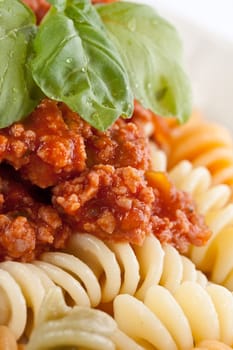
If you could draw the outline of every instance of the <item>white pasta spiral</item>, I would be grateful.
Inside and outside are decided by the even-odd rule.
[[[30,268],[31,265],[8,261],[6,262],[0,263],[0,324],[8,326],[12,331],[17,339],[22,335],[27,325],[28,313],[28,308],[32,309],[34,318],[31,323],[36,323],[36,317],[40,306],[45,294],[46,289],[45,289],[39,276],[33,272]],[[50,280],[49,283],[53,283]]]
[[[97,350],[112,350],[116,349],[121,350],[144,350],[128,336],[118,329],[117,325],[113,318],[101,311],[83,306],[75,306],[71,308],[66,305],[60,288],[56,287],[51,289],[43,302],[38,318],[38,325],[33,331],[26,349],[29,350],[64,348],[71,347],[76,349]]]
[[[182,256],[172,247],[168,245],[162,246],[155,236],[148,236],[142,246],[133,246],[127,243],[105,243],[92,235],[79,233],[72,236],[69,242],[66,252],[49,252],[42,254],[40,259],[30,264],[13,262],[4,262],[0,264],[0,323],[9,327],[18,339],[24,333],[28,323],[28,308],[32,308],[34,320],[33,325],[36,324],[38,311],[45,294],[56,285],[62,289],[68,305],[76,305],[90,307],[97,307],[101,304],[110,303],[120,294],[134,295],[138,299],[143,300],[148,289],[152,286],[159,284],[174,292],[183,281],[194,281],[205,287],[208,282],[204,274],[196,270],[194,264],[187,258]]]
[[[76,234],[71,237],[68,246],[68,252],[73,254],[88,265],[95,274],[99,282],[102,293],[101,302],[110,302],[119,294],[128,293],[126,294],[134,295],[139,299],[143,299],[146,292],[151,286],[159,284],[164,285],[172,291],[176,289],[179,284],[186,280],[193,280],[205,286],[208,281],[202,272],[196,270],[194,264],[187,258],[180,255],[177,250],[169,245],[162,246],[157,238],[153,236],[147,236],[142,246],[134,246],[127,243],[105,243],[93,236],[88,234]]]
[[[233,204],[229,201],[231,194],[231,190],[229,186],[225,185],[218,185],[212,186],[210,172],[204,167],[193,168],[190,162],[186,161],[182,161],[169,172],[171,178],[179,189],[189,192],[193,197],[197,205],[198,211],[204,215],[207,223],[212,231],[212,236],[204,247],[192,247],[188,255],[198,268],[208,274],[209,278],[213,281],[224,285],[233,290],[233,256],[232,252],[233,232]]]
[[[205,287],[200,286],[197,282],[187,281],[179,285],[173,294],[164,287],[159,285],[150,287],[147,291],[143,302],[127,294],[118,295],[114,301],[114,317],[117,322],[120,329],[127,334],[145,348],[163,350],[192,349],[194,345],[206,340],[217,340],[229,345],[233,345],[233,295],[229,290],[222,286],[214,284],[209,284]],[[131,321],[128,322],[129,316]]]

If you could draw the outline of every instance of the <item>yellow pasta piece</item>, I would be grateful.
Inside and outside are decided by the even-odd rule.
[[[213,183],[216,184],[225,183],[232,186],[233,184],[233,143],[232,138],[228,130],[219,124],[205,119],[197,112],[194,112],[189,121],[183,125],[177,126],[171,129],[171,138],[168,156],[168,163],[169,169],[173,167],[183,159],[190,160],[194,166],[204,166],[211,172],[213,179]]]

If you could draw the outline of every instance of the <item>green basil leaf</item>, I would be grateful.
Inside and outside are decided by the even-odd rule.
[[[132,89],[136,98],[146,107],[159,114],[165,116],[176,116],[180,121],[184,121],[190,116],[191,110],[191,91],[189,81],[185,73],[182,68],[182,47],[180,39],[174,27],[157,14],[155,10],[150,6],[139,4],[123,2],[116,2],[111,4],[101,5],[97,7],[99,13],[109,33],[121,56],[129,75]]]
[[[133,95],[131,91],[128,75],[125,69],[120,56],[108,36],[97,12],[94,6],[88,1],[81,0],[77,1],[68,1],[65,11],[58,11],[53,7],[41,24],[37,35],[34,41],[34,56],[31,63],[32,72],[34,79],[45,95],[53,99],[64,102],[73,110],[79,113],[81,117],[87,121],[97,129],[104,130],[108,127],[121,115],[127,117],[131,116],[133,109]]]
[[[48,0],[49,3],[54,6],[57,10],[62,11],[64,11],[66,7],[67,0]]]
[[[0,3],[0,128],[5,127],[18,120],[30,113],[40,100],[41,94],[32,79],[30,71],[28,68],[28,62],[30,54],[30,46],[36,32],[35,19],[34,15],[30,9],[17,0],[1,0]]]

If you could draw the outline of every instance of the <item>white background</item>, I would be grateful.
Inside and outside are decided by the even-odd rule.
[[[147,2],[155,5],[156,7],[161,9],[166,8],[175,13],[188,19],[207,30],[223,37],[232,41],[233,43],[233,0],[147,0]]]

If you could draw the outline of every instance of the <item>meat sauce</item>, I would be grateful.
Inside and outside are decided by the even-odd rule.
[[[161,147],[166,148],[166,129],[161,118],[146,110],[136,102],[133,117],[129,120],[119,119],[105,132],[98,131],[82,120],[78,114],[73,112],[63,103],[59,103],[45,98],[26,119],[0,130],[0,260],[32,261],[45,251],[63,249],[69,237],[74,231],[87,232],[109,241],[141,244],[146,236],[153,234],[163,243],[170,243],[183,253],[187,251],[190,244],[199,245],[205,244],[211,234],[202,216],[198,214],[194,202],[187,193],[177,190],[166,173],[152,171],[151,166],[152,162],[149,143],[152,139]],[[50,6],[46,1],[24,0],[35,12],[39,22]]]
[[[198,245],[204,244],[211,234],[206,226],[202,217],[198,214],[191,198],[185,193],[177,190],[165,174],[153,172],[150,168],[150,158],[149,139],[137,123],[119,118],[105,133],[95,130],[64,104],[45,99],[26,120],[20,123],[16,123],[0,131],[0,155],[2,163],[0,169],[1,182],[0,193],[1,204],[0,217],[1,238],[0,243],[0,258],[28,261],[36,257],[44,250],[63,248],[72,230],[91,233],[103,239],[114,241],[124,241],[141,245],[145,236],[153,233],[163,242],[169,242],[182,252],[186,251],[190,243]],[[4,164],[10,165],[11,173],[16,173],[17,181],[9,179],[11,175],[5,176]],[[40,192],[42,197],[45,190],[49,191],[46,205],[40,202]],[[33,198],[31,187],[37,188],[37,198]]]
[[[40,201],[36,199],[35,190],[31,185],[22,181],[12,169],[2,164],[0,168],[0,256],[0,260],[12,260],[29,261],[35,258],[45,251],[62,248],[71,233],[71,229],[67,224],[63,223],[57,211],[49,204],[42,200],[44,195],[41,191],[39,194]]]
[[[163,243],[169,243],[176,247],[180,252],[185,253],[191,243],[195,245],[202,245],[208,240],[210,233],[204,222],[203,217],[198,215],[194,204],[191,198],[187,193],[177,190],[166,174],[152,171],[143,172],[135,168],[130,167],[118,168],[107,165],[98,165],[85,172],[75,179],[64,182],[54,187],[52,200],[54,205],[63,216],[65,222],[68,222],[74,231],[87,232],[91,233],[102,239],[112,241],[125,241],[135,244],[142,244],[145,237],[150,234],[154,234]]]

